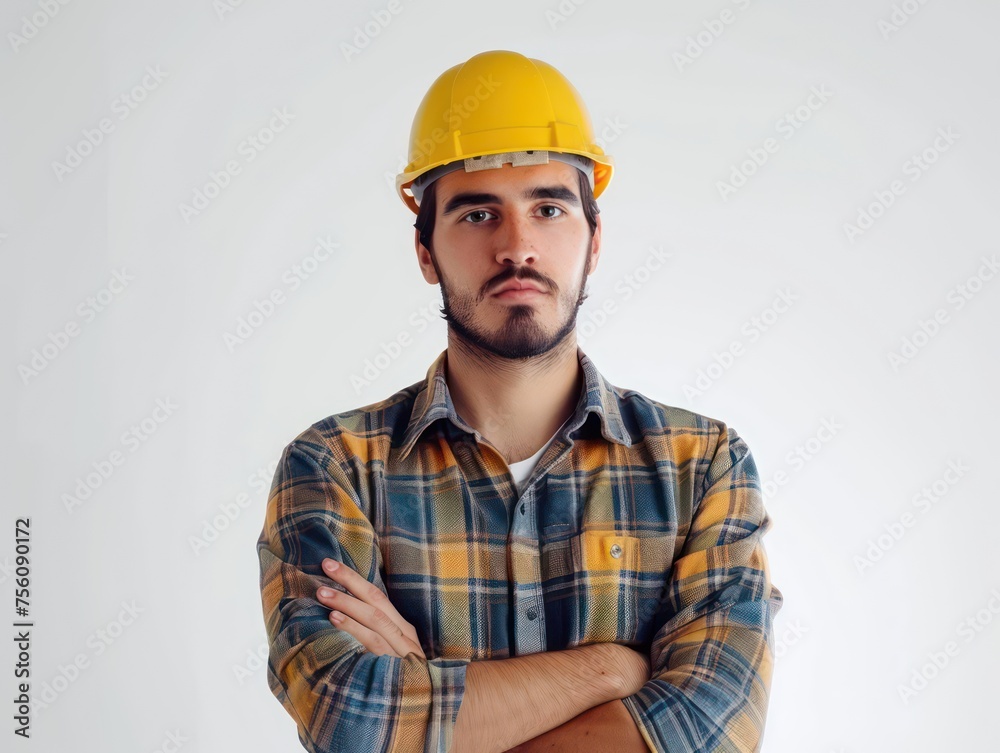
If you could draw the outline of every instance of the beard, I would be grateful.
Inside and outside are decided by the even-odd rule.
[[[476,296],[454,289],[439,268],[432,250],[431,259],[440,281],[443,303],[441,313],[454,335],[468,347],[501,358],[512,360],[522,360],[539,356],[551,351],[563,342],[576,327],[578,311],[588,296],[585,289],[588,275],[586,265],[575,289],[563,295],[554,284],[547,284],[548,295],[556,295],[560,311],[567,310],[554,332],[547,331],[535,306],[527,304],[517,304],[502,306],[504,321],[494,329],[489,329],[476,322],[476,311],[484,305]],[[539,279],[533,276],[524,279]]]

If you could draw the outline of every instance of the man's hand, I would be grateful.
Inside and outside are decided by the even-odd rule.
[[[332,609],[329,618],[332,624],[356,638],[370,652],[377,655],[391,655],[402,658],[411,653],[426,659],[413,626],[403,619],[385,594],[374,584],[364,578],[350,567],[326,557],[322,564],[327,575],[348,590],[349,594],[325,587],[318,588],[317,599],[323,605]]]

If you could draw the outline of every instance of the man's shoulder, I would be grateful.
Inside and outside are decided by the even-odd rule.
[[[626,422],[634,424],[648,430],[658,430],[664,433],[676,432],[718,433],[727,429],[727,423],[721,419],[691,410],[683,407],[657,400],[635,389],[613,386],[612,388],[618,400],[619,407]]]
[[[340,459],[352,456],[366,456],[370,454],[369,447],[384,445],[386,449],[405,432],[418,393],[424,387],[424,382],[420,381],[403,388],[389,396],[376,402],[331,414],[314,422],[297,434],[285,447],[286,452],[297,450],[316,455],[331,453]]]
[[[655,399],[635,389],[613,386],[623,421],[631,436],[633,444],[642,443],[658,447],[662,452],[671,454],[676,461],[676,452],[683,448],[688,456],[713,457],[719,449],[744,441],[726,420]]]

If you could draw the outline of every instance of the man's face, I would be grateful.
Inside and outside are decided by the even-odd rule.
[[[583,211],[576,167],[552,160],[548,164],[517,167],[506,164],[501,168],[467,173],[463,170],[451,172],[437,181],[437,202],[432,252],[416,241],[420,266],[427,282],[441,284],[445,317],[456,336],[485,351],[506,359],[522,359],[546,353],[561,342],[575,329],[578,310],[584,299],[586,278],[595,270],[600,250],[600,216],[593,238]],[[498,292],[506,284],[537,287],[539,291]]]

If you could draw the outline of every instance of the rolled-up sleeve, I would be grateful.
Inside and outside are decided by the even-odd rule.
[[[371,654],[353,637],[328,621],[329,610],[314,598],[320,585],[346,590],[323,573],[320,562],[329,556],[351,567],[384,592],[379,544],[361,497],[349,481],[348,464],[333,455],[317,434],[312,442],[308,431],[289,444],[282,453],[270,490],[263,529],[257,543],[263,616],[269,645],[268,686],[297,724],[300,743],[314,753],[351,752],[445,753],[451,747],[453,731],[464,692],[467,660],[439,658],[423,659],[413,652],[404,657]]]
[[[780,590],[772,584],[762,538],[772,521],[765,511],[757,468],[747,445],[733,429],[724,426],[705,476],[704,493],[694,506],[690,527],[679,555],[673,563],[665,593],[664,623],[656,631],[650,649],[651,678],[638,692],[623,699],[650,750],[671,753],[749,753],[760,749],[765,726],[774,654],[773,619],[784,601]]]

